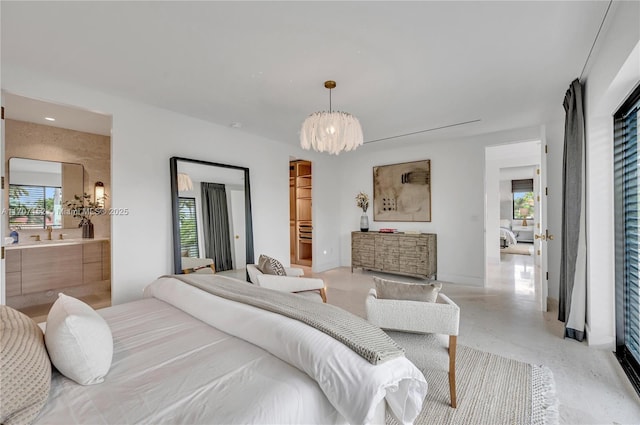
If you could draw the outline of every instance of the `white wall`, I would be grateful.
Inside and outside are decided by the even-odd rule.
[[[517,141],[540,139],[540,126],[456,140],[445,140],[421,144],[419,137],[394,141],[392,150],[384,143],[365,146],[354,152],[340,155],[341,166],[340,183],[336,187],[340,194],[340,259],[343,266],[350,266],[350,236],[352,231],[359,229],[359,219],[361,212],[356,206],[354,197],[359,191],[373,195],[372,170],[373,166],[426,159],[431,159],[432,203],[432,221],[428,223],[384,222],[374,222],[371,209],[369,213],[371,230],[387,227],[397,228],[401,231],[414,230],[437,234],[438,258],[438,278],[443,281],[480,286],[484,284],[485,276],[484,241],[484,214],[485,210],[484,185],[484,146]],[[495,248],[499,248],[498,198],[496,199]],[[493,194],[498,194],[497,186]]]
[[[500,201],[500,209],[499,218],[502,220],[513,220],[513,200],[512,193],[511,180],[502,180],[503,176],[501,174],[501,179],[499,183]]]
[[[305,156],[314,162],[314,200],[322,204],[334,200],[337,181],[333,176],[331,158],[303,151],[298,148],[154,107],[116,97],[87,88],[3,64],[2,69],[2,88],[15,94],[73,106],[112,115],[113,119],[112,142],[112,208],[129,208],[129,216],[114,216],[112,222],[112,297],[115,304],[139,298],[145,285],[161,275],[172,272],[172,229],[169,177],[169,157],[176,156],[194,158],[246,167],[250,169],[255,249],[256,256],[266,251],[288,264],[289,256],[288,178],[289,156]],[[314,249],[328,251],[318,261],[314,269],[338,264],[338,245],[330,241],[338,239],[331,235],[338,210],[329,208],[318,211],[317,203],[314,207],[314,230],[317,240]],[[327,226],[327,232],[322,231],[323,226]]]
[[[604,36],[598,44],[586,73],[585,98],[587,159],[587,235],[588,239],[587,330],[589,344],[604,344],[613,345],[615,340],[615,275],[613,198],[613,122],[612,115],[640,80],[640,27],[638,19],[640,15],[640,2],[614,2],[610,17],[603,32]]]

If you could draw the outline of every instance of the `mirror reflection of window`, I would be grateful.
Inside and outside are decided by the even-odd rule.
[[[180,232],[181,256],[184,257],[199,258],[198,239],[198,232],[196,210],[196,202],[195,198],[183,197],[179,197],[179,220]]]
[[[55,229],[62,229],[62,191],[61,187],[19,185],[10,184],[9,189],[9,224],[11,228],[32,229],[43,229],[49,226]]]

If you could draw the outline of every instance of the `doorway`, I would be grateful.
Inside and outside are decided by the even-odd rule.
[[[502,281],[498,276],[513,273],[514,291],[533,297],[542,311],[546,311],[547,284],[546,277],[546,248],[542,242],[547,238],[541,237],[546,221],[543,190],[544,168],[543,143],[539,140],[533,140],[485,147],[485,286],[491,286]]]
[[[2,102],[4,107],[2,161],[6,189],[2,194],[2,202],[9,213],[2,216],[2,240],[5,252],[0,291],[4,302],[38,321],[43,320],[60,292],[80,299],[97,309],[111,304],[111,160],[111,116],[25,97],[2,91]]]
[[[312,267],[312,256],[313,248],[312,231],[313,227],[312,216],[312,165],[310,161],[302,160],[292,160],[289,165],[290,221],[290,246],[291,264],[301,266]]]

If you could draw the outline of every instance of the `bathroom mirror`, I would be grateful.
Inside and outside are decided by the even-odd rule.
[[[254,262],[249,173],[248,168],[177,157],[171,157],[170,164],[173,221],[174,269],[176,274],[187,272],[211,272],[206,268],[211,262],[217,273],[228,275],[242,279],[246,277],[246,264]]]
[[[9,189],[8,193],[9,209],[9,228],[42,229],[51,225],[54,229],[71,228],[77,228],[77,222],[71,215],[62,213],[66,201],[73,200],[74,196],[83,194],[84,188],[84,167],[80,164],[68,163],[11,157],[9,161]]]

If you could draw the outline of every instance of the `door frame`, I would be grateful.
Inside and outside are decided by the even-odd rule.
[[[484,287],[489,284],[489,268],[500,263],[499,233],[499,222],[500,218],[499,209],[499,189],[500,169],[504,168],[526,166],[534,166],[540,169],[540,188],[542,193],[546,183],[545,169],[547,165],[543,154],[545,143],[544,137],[518,141],[500,144],[485,146],[485,178],[484,197],[485,203],[484,214],[485,272]],[[541,267],[534,267],[536,283],[540,283],[541,292],[540,311],[546,311],[547,307],[546,297],[548,292],[548,282],[545,277],[547,270],[547,249],[538,249],[539,244],[534,244],[535,249],[534,256],[539,254],[540,258],[533,263],[539,263]],[[540,217],[535,217],[534,228],[534,235],[538,234],[540,229],[544,229],[547,221],[546,212],[546,200],[541,192],[539,206],[535,209],[540,211]]]

